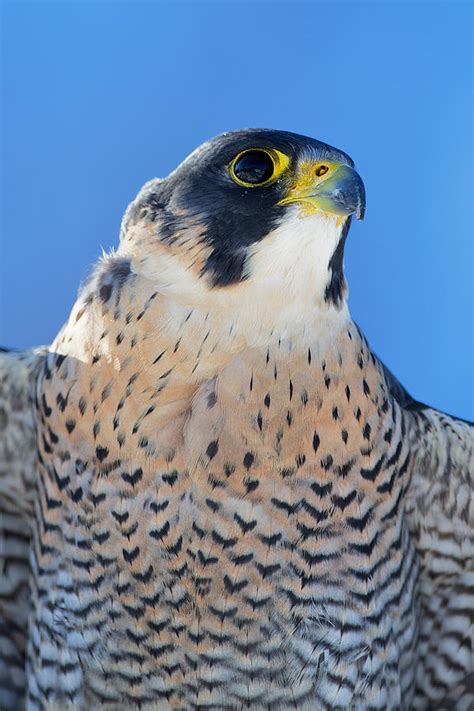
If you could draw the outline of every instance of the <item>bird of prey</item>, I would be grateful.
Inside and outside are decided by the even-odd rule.
[[[348,154],[313,139],[277,130],[249,129],[224,134],[202,145],[165,179],[148,181],[124,214],[118,250],[102,258],[82,288],[68,320],[50,347],[29,352],[0,353],[0,463],[2,576],[0,583],[0,706],[2,711],[66,709],[362,710],[471,709],[473,576],[471,479],[474,447],[473,426],[415,401],[376,356],[348,312],[342,255],[352,216],[364,217],[364,186]]]

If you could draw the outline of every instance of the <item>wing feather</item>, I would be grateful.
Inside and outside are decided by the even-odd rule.
[[[433,688],[439,691],[439,700],[458,695],[454,708],[460,708],[467,704],[474,709],[473,673],[474,547],[474,500],[472,486],[474,471],[474,425],[433,409],[422,406],[411,412],[414,423],[414,437],[412,478],[407,500],[407,513],[418,551],[421,565],[419,585],[422,608],[418,689],[424,697],[433,698]]]
[[[25,652],[30,595],[29,588],[29,542],[34,500],[36,465],[36,435],[34,405],[34,393],[37,374],[43,359],[43,351],[11,352],[1,350],[0,355],[0,708],[4,711],[22,709],[25,690]]]
[[[434,710],[474,708],[473,628],[474,590],[474,498],[473,494],[474,462],[474,424],[439,411],[414,399],[384,364],[379,361],[389,391],[404,413],[406,435],[412,442],[411,482],[407,493],[406,512],[420,559],[419,587],[422,609],[420,624],[420,658],[417,682],[417,699],[414,708],[425,708],[426,699],[432,699]]]

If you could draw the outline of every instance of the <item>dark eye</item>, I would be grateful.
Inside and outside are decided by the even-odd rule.
[[[238,182],[254,185],[258,185],[266,182],[273,177],[274,169],[274,163],[270,155],[262,150],[250,150],[238,157],[233,165],[232,172]]]

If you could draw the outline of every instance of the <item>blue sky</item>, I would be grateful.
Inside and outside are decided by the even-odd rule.
[[[81,283],[102,248],[116,246],[121,215],[142,184],[152,177],[165,175],[200,142],[222,131],[245,126],[273,127],[307,134],[346,150],[355,160],[368,190],[366,221],[352,225],[345,258],[352,312],[376,351],[415,397],[457,415],[473,419],[473,185],[472,4],[468,2],[258,2],[104,2],[3,2],[3,163],[1,255],[0,345],[21,347],[50,342],[66,318]]]

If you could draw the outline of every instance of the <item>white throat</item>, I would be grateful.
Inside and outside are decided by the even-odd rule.
[[[162,250],[147,254],[147,258],[134,261],[134,270],[156,284],[157,291],[169,300],[171,310],[179,320],[185,310],[201,311],[208,327],[226,339],[230,331],[231,340],[245,341],[248,346],[261,346],[276,338],[294,340],[312,338],[317,340],[329,338],[350,320],[345,299],[338,307],[325,301],[325,292],[331,277],[330,261],[341,235],[342,221],[335,216],[320,214],[305,216],[295,207],[282,224],[264,239],[249,248],[245,266],[246,279],[236,284],[223,287],[211,287],[205,278],[199,278],[180,261],[179,256]],[[133,249],[126,252],[133,257]]]

